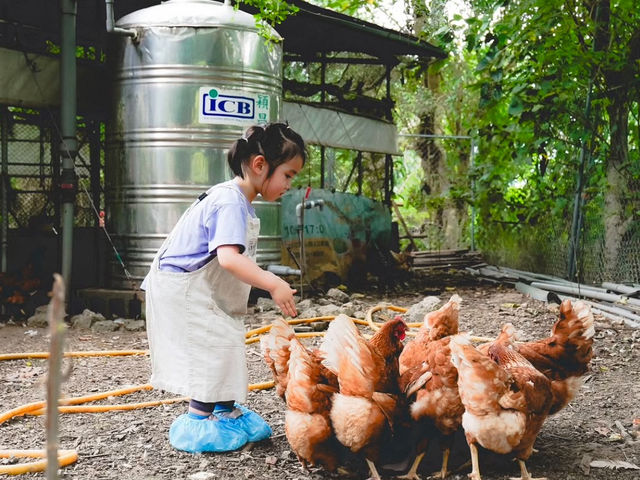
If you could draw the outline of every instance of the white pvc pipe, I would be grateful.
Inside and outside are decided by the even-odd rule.
[[[614,303],[640,305],[640,300],[629,298],[621,295],[606,293],[588,287],[582,286],[578,287],[565,285],[560,285],[543,282],[532,282],[531,285],[538,288],[580,296],[593,298]]]

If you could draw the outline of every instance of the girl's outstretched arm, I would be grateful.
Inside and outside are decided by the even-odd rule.
[[[231,273],[240,280],[255,287],[268,291],[277,306],[282,310],[283,314],[294,317],[297,313],[293,296],[297,290],[291,288],[289,284],[278,276],[259,267],[253,260],[246,256],[241,254],[238,246],[234,245],[222,245],[217,248],[217,255],[220,266]]]

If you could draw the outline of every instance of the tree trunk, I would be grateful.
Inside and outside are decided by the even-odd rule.
[[[466,206],[460,205],[452,200],[449,193],[452,187],[451,181],[455,174],[449,170],[446,153],[440,145],[441,140],[430,138],[420,138],[417,142],[417,149],[422,157],[421,165],[424,172],[423,192],[432,199],[438,199],[442,201],[432,202],[430,222],[438,227],[438,241],[429,243],[428,248],[452,249],[459,248],[463,241],[463,232],[467,222]],[[409,0],[414,16],[414,31],[418,36],[428,32],[433,33],[446,23],[445,7],[447,2],[443,0],[437,0],[426,3],[419,0]],[[442,133],[438,126],[440,122],[439,114],[434,106],[425,110],[420,116],[419,133],[433,135]],[[424,82],[424,87],[432,92],[435,99],[433,105],[438,105],[437,97],[441,94],[440,83],[442,79],[441,74],[425,67]]]
[[[628,125],[629,105],[626,99],[626,95],[610,97],[611,103],[608,108],[610,135],[610,143],[609,156],[607,164],[607,189],[605,193],[604,221],[605,231],[605,276],[611,280],[617,280],[615,274],[618,268],[620,248],[623,238],[629,227],[631,218],[626,218],[625,211],[625,203],[629,193],[629,187],[624,169],[628,161]]]
[[[632,215],[626,213],[635,209],[629,207],[628,202],[632,202],[629,169],[629,158],[628,143],[630,106],[633,95],[633,84],[636,71],[633,66],[638,60],[638,48],[640,44],[640,29],[636,28],[630,37],[623,43],[616,31],[612,29],[610,0],[597,0],[597,12],[596,50],[607,48],[613,41],[620,47],[617,68],[604,71],[605,85],[607,90],[610,144],[608,153],[606,173],[607,187],[605,192],[604,221],[605,232],[604,275],[613,281],[629,279],[617,278],[621,268],[629,260],[620,258],[621,247],[633,219]]]

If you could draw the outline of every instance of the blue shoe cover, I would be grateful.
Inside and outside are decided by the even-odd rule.
[[[262,417],[256,413],[237,403],[233,406],[240,410],[242,414],[238,416],[234,415],[226,409],[217,405],[214,411],[214,415],[218,418],[222,419],[226,419],[244,431],[247,435],[250,442],[257,442],[268,438],[272,435],[272,430]]]
[[[216,420],[209,420],[205,417],[188,413],[182,415],[175,419],[169,430],[169,442],[176,449],[192,453],[209,452],[223,452],[235,450],[245,445],[248,441],[248,436],[243,430],[233,425],[228,419],[220,418]]]

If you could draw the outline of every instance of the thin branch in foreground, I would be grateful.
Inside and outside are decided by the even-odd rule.
[[[50,333],[50,341],[49,368],[47,380],[46,409],[46,441],[47,459],[46,476],[47,480],[58,480],[58,401],[60,392],[61,376],[60,368],[63,355],[63,343],[66,326],[64,322],[65,310],[65,286],[61,275],[54,274],[51,299],[47,311],[47,317]]]

